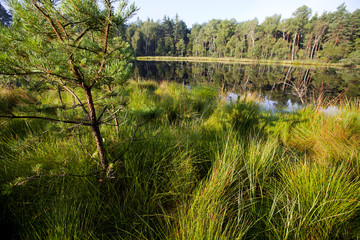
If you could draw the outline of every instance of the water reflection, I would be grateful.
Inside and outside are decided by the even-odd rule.
[[[338,108],[335,106],[329,106],[326,108],[321,108],[320,111],[326,115],[333,116],[339,114],[340,112],[339,108]]]
[[[319,98],[332,99],[341,96],[349,98],[360,97],[360,71],[344,69],[309,69],[291,66],[265,65],[248,65],[234,64],[212,63],[169,62],[168,62],[135,62],[134,79],[149,79],[161,81],[165,80],[181,82],[185,85],[190,85],[194,83],[207,82],[220,87],[226,92],[241,94],[251,91],[257,93],[265,99],[263,105],[265,109],[271,109],[275,106],[279,109],[283,109],[287,111],[294,111],[299,109],[302,105]]]
[[[301,109],[303,107],[302,106],[296,103],[292,103],[291,99],[288,99],[288,102],[286,103],[286,107],[282,106],[276,101],[269,99],[266,96],[263,100],[257,101],[261,109],[264,111],[275,113],[279,111],[286,112],[295,112]],[[239,95],[232,92],[231,92],[226,95],[226,101],[228,104],[232,104],[236,102],[239,97]]]
[[[239,95],[232,92],[231,92],[227,94],[226,97],[226,101],[229,105],[231,103],[235,103],[239,97]]]
[[[260,102],[259,103],[260,106],[263,110],[268,111],[275,112],[277,109],[277,104],[279,104],[275,101],[271,100],[267,98],[265,98],[264,101]]]
[[[275,113],[280,111],[284,113],[293,113],[298,111],[302,109],[304,106],[297,103],[293,103],[290,98],[288,100],[285,107],[280,105],[277,101],[270,100],[266,96],[263,100],[257,101],[261,109],[268,112]],[[336,115],[341,112],[340,111],[336,106],[329,106],[326,108],[320,108],[320,112],[321,112],[326,115],[332,116]],[[235,103],[240,96],[237,94],[231,92],[226,95],[226,103],[231,104]]]

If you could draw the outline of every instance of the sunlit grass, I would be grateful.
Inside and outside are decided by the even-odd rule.
[[[351,220],[358,218],[358,215],[356,211],[359,207],[360,194],[359,193],[359,181],[353,181],[351,175],[345,167],[330,168],[316,163],[306,162],[288,162],[281,170],[281,180],[275,185],[271,195],[272,199],[271,211],[267,217],[267,223],[269,227],[269,234],[270,238],[281,239],[340,239],[349,237],[349,232],[354,226]]]
[[[102,127],[109,160],[113,165],[112,178],[105,182],[95,173],[100,169],[95,144],[90,133],[85,126],[69,129],[70,125],[32,120],[1,120],[0,137],[0,179],[1,187],[0,228],[9,230],[5,238],[26,239],[275,239],[355,239],[360,237],[359,155],[360,128],[359,101],[340,102],[337,114],[329,115],[321,110],[320,105],[311,105],[294,113],[271,113],[262,111],[255,98],[250,96],[241,96],[237,101],[229,102],[219,90],[209,85],[188,86],[166,82],[138,82],[132,81],[117,101],[121,104],[127,98],[127,107],[118,113],[120,123],[117,130],[112,122]],[[32,113],[55,116],[61,118],[81,118],[81,111],[73,109],[65,113],[56,90],[29,97],[22,91],[2,90],[1,95],[6,110],[18,112],[25,109]],[[70,93],[61,92],[62,100],[69,109],[74,103]],[[106,99],[107,104],[116,104],[116,98]],[[51,104],[49,97],[57,107],[50,110]],[[99,98],[99,108],[106,104]],[[31,176],[37,176],[36,180],[26,180]]]

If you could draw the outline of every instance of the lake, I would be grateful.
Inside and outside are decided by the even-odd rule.
[[[191,87],[192,84],[203,83],[210,83],[222,88],[228,93],[240,95],[249,92],[256,93],[265,100],[261,103],[266,108],[286,108],[290,110],[298,108],[305,104],[320,98],[328,100],[360,98],[360,70],[340,68],[339,69],[329,68],[311,68],[292,66],[268,65],[255,65],[214,63],[184,62],[154,62],[138,61],[134,63],[134,79],[143,79],[161,81],[165,80],[179,82]]]

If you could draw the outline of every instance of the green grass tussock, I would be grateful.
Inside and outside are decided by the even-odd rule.
[[[11,112],[14,108],[18,107],[18,108],[22,106],[36,103],[36,99],[25,91],[21,89],[17,89],[1,88],[0,91],[0,103],[1,101],[0,109],[0,113],[5,114]]]
[[[352,237],[349,231],[353,228],[354,220],[357,216],[355,209],[359,209],[359,181],[352,181],[351,174],[342,165],[336,169],[314,163],[302,162],[297,163],[287,164],[281,169],[281,179],[277,185],[275,185],[272,194],[272,209],[267,217],[270,238],[279,239],[347,239]]]

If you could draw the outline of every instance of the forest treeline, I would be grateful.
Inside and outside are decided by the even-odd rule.
[[[173,19],[166,16],[160,21],[149,20],[145,21],[138,20],[127,26],[124,32],[134,51],[137,56],[185,56],[208,57],[226,57],[287,60],[309,60],[313,59],[326,62],[336,62],[341,61],[351,63],[360,64],[360,8],[351,13],[346,9],[345,4],[341,4],[335,12],[326,12],[321,15],[312,14],[312,9],[306,6],[299,7],[289,19],[282,19],[278,14],[268,17],[260,24],[257,18],[243,22],[238,22],[234,19],[228,20],[212,20],[206,23],[193,25],[190,30],[177,14]]]

